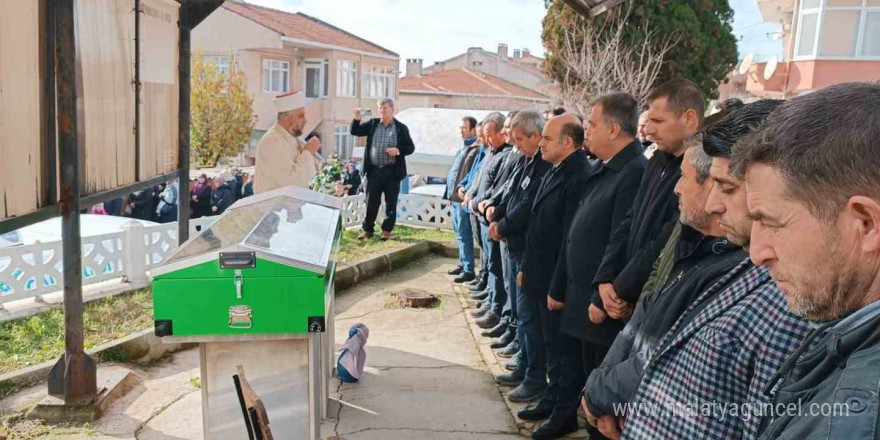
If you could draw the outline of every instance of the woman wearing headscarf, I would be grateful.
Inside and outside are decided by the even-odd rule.
[[[191,218],[198,218],[211,215],[211,200],[212,192],[210,183],[207,181],[207,177],[205,174],[201,174],[190,193],[191,200],[190,204],[192,214]]]

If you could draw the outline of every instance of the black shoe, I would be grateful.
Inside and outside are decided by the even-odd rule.
[[[503,386],[516,387],[520,385],[524,379],[524,372],[519,372],[515,371],[510,373],[500,375],[495,377],[496,384]]]
[[[510,358],[514,356],[518,353],[520,348],[519,344],[515,339],[511,343],[495,352],[497,355],[503,358]]]
[[[462,272],[452,280],[456,283],[464,283],[472,280],[476,278],[476,276],[472,273],[466,272]]]
[[[516,337],[516,332],[514,328],[508,326],[503,334],[495,341],[490,344],[490,348],[495,349],[500,349],[508,346]]]
[[[499,324],[501,320],[500,316],[490,311],[485,315],[476,321],[477,326],[484,329],[489,329],[494,327]]]
[[[468,286],[468,289],[473,292],[477,292],[482,291],[486,289],[488,284],[486,281],[481,281],[477,284]]]
[[[481,274],[480,275],[476,275],[474,280],[471,281],[466,283],[465,284],[466,287],[470,287],[479,284],[480,282],[484,282],[488,280]]]
[[[519,363],[518,357],[514,357],[507,361],[502,364],[503,367],[507,370],[511,371],[515,371],[518,367]]]
[[[455,275],[460,275],[463,271],[463,267],[460,265],[456,267],[447,271],[447,274],[450,275],[457,276]]]
[[[489,330],[481,332],[481,336],[485,337],[496,338],[503,336],[507,332],[508,326],[507,321],[502,321],[496,326]]]
[[[532,431],[532,440],[551,440],[561,438],[571,433],[576,432],[579,428],[576,416],[573,415],[565,420],[557,420],[552,417],[548,419]]]
[[[540,421],[549,418],[552,413],[553,407],[553,403],[546,399],[541,399],[536,404],[527,406],[527,407],[521,409],[517,412],[517,416],[521,419],[527,421]]]
[[[479,307],[471,312],[471,315],[476,318],[482,317],[483,316],[488,312],[490,308],[490,305],[487,300],[487,302],[483,302]]]
[[[506,398],[512,402],[529,402],[537,400],[543,397],[546,391],[547,385],[545,384],[536,384],[529,382],[523,382],[509,393]]]
[[[471,299],[479,301],[483,301],[487,299],[489,295],[489,294],[488,290],[482,290],[484,291],[476,292],[471,292],[470,297]]]

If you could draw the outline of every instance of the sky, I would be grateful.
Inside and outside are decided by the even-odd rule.
[[[537,56],[544,54],[541,39],[541,21],[545,13],[544,0],[279,0],[245,0],[251,3],[291,12],[302,12],[322,20],[399,54],[403,68],[406,58],[422,58],[425,67],[463,53],[470,47],[479,47],[495,53],[499,43],[507,43],[510,56],[517,49],[528,48]],[[755,0],[729,0],[735,12],[733,30],[739,41],[740,57],[753,52],[757,61],[769,59],[773,54],[782,55],[782,40],[773,40],[766,35],[781,28],[779,24],[763,23]]]

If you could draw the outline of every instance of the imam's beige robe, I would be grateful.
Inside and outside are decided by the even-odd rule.
[[[258,143],[254,177],[254,190],[256,194],[291,185],[308,188],[311,180],[321,170],[321,164],[316,155],[304,149],[301,142],[276,123],[267,132]]]

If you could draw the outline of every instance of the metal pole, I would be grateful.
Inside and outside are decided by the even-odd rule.
[[[140,0],[134,0],[135,24],[135,67],[134,72],[135,78],[134,82],[135,92],[135,123],[134,128],[135,144],[135,181],[140,182],[140,154],[141,150],[140,133],[141,120],[140,115],[141,86],[140,75],[140,54],[141,31],[140,32],[141,19]]]
[[[189,192],[188,188],[190,165],[190,125],[191,121],[190,106],[191,66],[190,30],[181,25],[179,37],[179,130],[178,160],[180,172],[178,181],[180,191],[178,199],[178,233],[179,245],[187,241],[189,234]]]
[[[52,369],[49,376],[49,394],[62,398],[66,405],[87,405],[94,401],[97,388],[95,361],[84,353],[82,283],[82,258],[79,215],[80,203],[76,81],[75,9],[75,0],[59,0],[55,2],[56,30],[55,52],[57,71],[56,82],[59,161],[61,165],[60,210],[62,221],[62,246],[64,258],[63,283],[64,287],[65,352]]]

